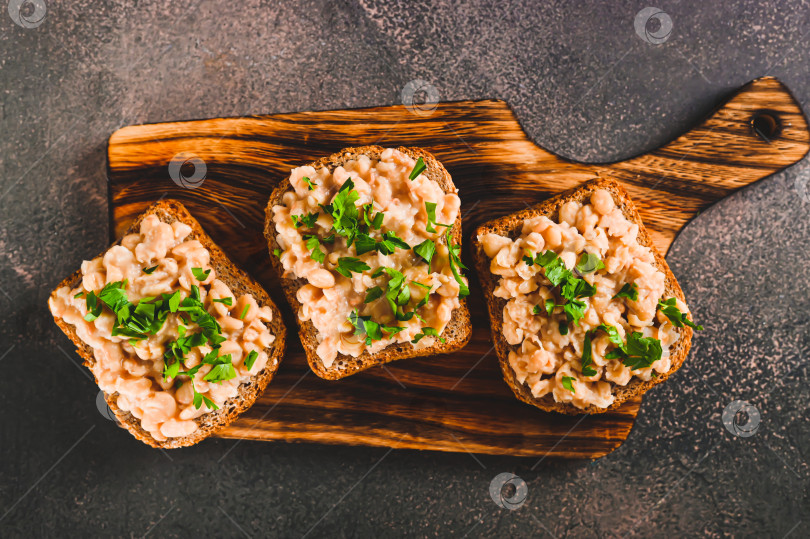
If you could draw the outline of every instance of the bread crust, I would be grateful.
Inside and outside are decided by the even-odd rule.
[[[319,377],[329,380],[337,380],[375,366],[401,359],[427,356],[459,350],[469,342],[472,330],[466,299],[461,298],[459,308],[454,309],[452,317],[442,334],[447,342],[443,343],[437,340],[433,346],[417,350],[409,343],[393,343],[375,354],[371,354],[366,350],[358,358],[339,353],[331,368],[325,368],[317,354],[318,332],[312,322],[298,320],[299,333],[310,367]],[[272,254],[273,250],[280,247],[276,241],[276,232],[273,220],[273,207],[280,204],[283,194],[293,188],[287,176],[272,192],[266,208],[264,233],[268,246],[272,268],[278,277],[287,300],[296,315],[301,305],[296,296],[298,289],[308,282],[304,279],[286,279],[281,261]],[[429,178],[437,182],[445,193],[458,193],[448,172],[432,154],[420,148],[395,148],[415,159],[422,157],[426,166],[424,173]],[[309,164],[316,169],[326,167],[331,171],[348,161],[364,155],[377,160],[384,149],[380,146],[363,146],[347,148]],[[461,245],[462,233],[460,214],[449,231],[454,244]]]
[[[260,306],[269,306],[274,314],[269,328],[275,339],[267,349],[268,361],[264,369],[239,386],[237,395],[227,401],[218,409],[195,419],[198,425],[197,431],[185,437],[170,438],[165,441],[158,441],[141,427],[140,420],[127,411],[120,409],[116,404],[118,393],[104,394],[105,400],[121,425],[128,430],[138,439],[155,448],[177,448],[193,445],[229,424],[243,412],[250,408],[262,393],[277,371],[283,357],[286,346],[286,329],[279,310],[262,287],[245,272],[232,263],[224,253],[205,232],[199,223],[178,200],[165,199],[152,204],[133,223],[125,235],[138,231],[142,220],[149,215],[156,215],[163,222],[181,221],[193,228],[188,239],[198,239],[211,255],[210,265],[214,268],[218,278],[227,284],[235,294],[251,293]],[[82,341],[76,332],[76,327],[60,318],[54,317],[56,323],[74,344],[86,367],[90,368],[95,362],[92,348]],[[60,283],[52,293],[52,298],[62,286],[77,287],[82,277],[80,269]],[[109,247],[122,243],[120,238]]]
[[[664,258],[655,246],[641,219],[636,207],[620,184],[611,179],[597,178],[525,210],[484,223],[475,230],[472,237],[471,249],[484,294],[491,322],[492,336],[504,378],[518,399],[543,410],[557,412],[570,415],[603,413],[617,408],[630,399],[641,395],[664,380],[681,367],[689,351],[693,331],[690,327],[676,328],[681,337],[670,350],[672,365],[669,371],[649,381],[644,381],[635,377],[624,387],[611,382],[611,391],[616,398],[609,408],[600,408],[592,404],[583,410],[571,404],[556,402],[550,393],[539,399],[534,397],[526,383],[518,383],[515,373],[508,361],[508,352],[517,348],[509,345],[503,334],[503,309],[508,301],[494,296],[498,276],[491,273],[489,260],[478,237],[483,234],[494,233],[514,239],[520,236],[522,225],[527,218],[544,215],[558,222],[559,208],[568,201],[584,202],[597,189],[605,189],[611,193],[615,202],[626,218],[639,226],[638,240],[640,244],[650,248],[655,258],[655,267],[664,272],[666,285],[664,294],[669,297],[674,296],[685,302],[684,294]]]

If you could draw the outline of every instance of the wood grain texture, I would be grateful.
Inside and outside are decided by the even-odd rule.
[[[112,233],[118,237],[148,204],[166,195],[181,200],[231,258],[254,275],[281,307],[285,305],[277,280],[271,275],[262,231],[264,207],[272,189],[292,168],[353,145],[421,146],[433,153],[447,168],[460,190],[465,238],[463,257],[469,262],[469,233],[482,222],[521,209],[601,174],[621,180],[634,200],[658,247],[665,253],[678,232],[695,215],[733,191],[800,161],[810,147],[810,135],[804,114],[787,89],[774,78],[763,78],[749,83],[697,127],[657,150],[618,163],[582,164],[552,154],[530,142],[508,104],[498,101],[440,103],[429,116],[415,115],[403,106],[178,122],[124,127],[111,136],[108,147],[108,172]],[[518,401],[502,379],[489,335],[488,320],[473,272],[469,272],[472,293],[469,303],[475,329],[469,346],[455,354],[400,361],[335,382],[321,380],[309,371],[300,343],[292,334],[288,353],[276,377],[255,406],[220,434],[224,437],[347,444],[545,457],[596,458],[616,449],[630,433],[641,400],[630,401],[614,412],[593,416],[572,417],[542,412]],[[172,160],[184,161],[195,156],[206,163],[206,178],[196,189],[183,188],[171,179],[168,166]],[[292,312],[286,308],[287,327],[295,327]],[[759,121],[755,130],[751,119],[764,114],[773,118]]]

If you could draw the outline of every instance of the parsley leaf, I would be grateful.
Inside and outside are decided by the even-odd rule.
[[[436,222],[436,210],[437,204],[433,202],[425,202],[425,204],[427,215],[427,220],[426,231],[432,233],[437,232],[436,225],[448,228],[452,228],[453,224],[444,224]]]
[[[143,273],[148,274],[150,274],[154,272],[159,266],[160,265],[155,265],[155,266],[148,268],[144,268],[142,269]]]
[[[231,297],[225,297],[227,298],[213,299],[212,302],[217,303],[221,303],[227,306],[232,306],[233,302],[233,298]]]
[[[627,342],[624,349],[625,356],[622,363],[633,370],[650,367],[656,361],[662,357],[662,347],[659,340],[651,337],[643,337],[641,332],[633,332],[628,338]]]
[[[307,228],[313,228],[315,225],[319,215],[317,212],[312,212],[305,216],[301,215],[291,215],[295,229],[304,226]]]
[[[575,393],[575,388],[574,388],[572,383],[575,378],[573,377],[567,376],[563,376],[562,379],[562,384],[564,388],[574,393]]]
[[[248,303],[247,303],[244,308],[239,318],[243,320],[247,314],[249,310],[251,305]]]
[[[699,331],[703,330],[703,326],[697,325],[691,320],[687,318],[685,313],[681,312],[676,305],[676,297],[672,297],[663,301],[659,299],[657,306],[662,312],[672,323],[676,327],[682,328],[685,325]]]
[[[380,298],[383,294],[383,290],[379,286],[375,286],[372,288],[368,289],[363,303],[369,303],[375,300]]]
[[[196,280],[201,282],[206,280],[211,271],[210,269],[203,272],[202,268],[195,267],[190,269],[192,269],[192,273]]]
[[[447,340],[443,337],[439,337],[439,333],[438,330],[432,327],[422,327],[421,332],[416,334],[411,342],[415,344],[419,342],[423,337],[428,336],[438,337],[443,344]]]
[[[361,255],[368,252],[373,251],[377,248],[377,242],[372,237],[365,233],[358,233],[355,239],[355,244],[356,254]]]
[[[85,320],[89,322],[96,320],[101,313],[104,305],[100,303],[96,295],[92,290],[86,294],[85,300],[88,313],[84,317]]]
[[[429,267],[428,271],[430,272],[431,266],[431,262],[435,252],[436,247],[434,241],[428,239],[412,248],[414,253],[421,257],[421,258],[427,262]]]
[[[634,283],[625,283],[622,287],[618,293],[611,298],[614,299],[624,297],[629,299],[633,301],[637,301],[638,297],[638,286]]]
[[[580,274],[585,274],[594,272],[604,268],[605,266],[597,254],[583,252],[576,266],[576,268]]]
[[[373,341],[382,339],[384,330],[391,335],[400,331],[405,328],[396,326],[383,326],[371,320],[371,316],[361,316],[355,309],[350,314],[348,319],[355,326],[355,335],[361,336],[365,336],[365,344],[370,345]]]
[[[310,257],[317,262],[322,263],[325,261],[325,252],[321,249],[321,245],[319,239],[315,236],[305,236],[306,242],[306,248],[311,251]]]
[[[254,350],[249,353],[244,362],[244,364],[248,371],[251,370],[255,362],[258,357],[258,353]]]
[[[463,269],[467,269],[461,261],[459,255],[461,248],[459,245],[453,245],[450,236],[450,230],[448,229],[445,235],[450,256],[449,258],[451,271],[455,279],[459,285],[459,297],[465,297],[469,295],[469,288],[464,282],[459,268]]]
[[[416,179],[426,168],[426,166],[422,157],[419,157],[417,160],[415,165],[408,178],[412,181]]]
[[[362,273],[362,272],[370,269],[370,266],[355,257],[340,257],[338,260],[338,266],[334,269],[342,275],[350,279],[352,272],[357,273]]]
[[[281,249],[277,248],[274,248],[272,254],[278,258],[280,259],[282,253]]]
[[[310,190],[311,191],[315,189],[315,185],[310,178],[305,176],[301,179],[307,184],[308,190]]]
[[[234,367],[232,363],[231,353],[217,358],[216,359],[213,367],[203,378],[203,380],[214,383],[218,383],[235,378],[237,375]]]
[[[583,350],[581,360],[581,370],[583,375],[589,377],[597,375],[597,371],[590,366],[592,363],[592,350],[591,331],[585,333],[583,345]]]
[[[331,203],[322,208],[333,218],[333,227],[338,235],[346,237],[349,245],[353,242],[357,227],[359,213],[355,203],[359,198],[359,193],[353,189],[354,184],[350,177],[343,184]]]

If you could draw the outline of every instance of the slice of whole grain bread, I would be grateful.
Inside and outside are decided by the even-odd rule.
[[[172,438],[159,442],[141,427],[140,420],[127,411],[120,409],[116,404],[118,393],[104,395],[107,403],[120,423],[138,439],[155,448],[175,448],[193,445],[229,424],[240,414],[250,408],[276,373],[284,353],[286,344],[286,329],[280,312],[263,288],[246,273],[234,265],[204,231],[201,226],[180,202],[166,198],[153,204],[135,220],[126,234],[138,232],[141,222],[146,216],[154,214],[163,222],[171,224],[177,220],[193,228],[187,239],[196,239],[210,252],[210,264],[214,269],[218,278],[228,285],[235,295],[251,294],[260,306],[269,306],[274,314],[269,329],[275,340],[265,351],[268,355],[268,362],[264,369],[239,386],[237,396],[228,400],[217,410],[207,413],[196,419],[199,428],[189,436]],[[56,323],[76,346],[85,366],[91,367],[95,361],[92,349],[77,336],[76,327],[55,316]],[[80,270],[61,282],[51,296],[61,287],[66,286],[73,288],[79,285],[82,275]],[[121,238],[113,244],[121,244]]]
[[[592,404],[583,410],[569,403],[558,403],[550,393],[539,399],[533,396],[528,385],[519,383],[508,359],[509,351],[518,348],[508,344],[503,334],[503,310],[507,300],[493,296],[499,277],[490,272],[490,260],[478,238],[482,234],[493,233],[514,239],[520,236],[524,221],[529,218],[544,215],[559,223],[559,209],[567,201],[585,202],[596,189],[607,189],[613,196],[614,201],[627,219],[639,226],[638,243],[650,248],[655,258],[657,268],[664,272],[666,279],[665,297],[676,297],[685,302],[684,294],[666,262],[653,243],[633,203],[624,189],[615,181],[608,179],[595,179],[525,210],[490,221],[477,228],[472,237],[472,252],[485,296],[491,322],[492,336],[505,381],[520,400],[544,410],[573,415],[602,413],[616,408],[629,399],[643,394],[655,385],[664,381],[682,365],[689,351],[693,330],[688,327],[677,329],[680,335],[678,342],[670,348],[672,366],[670,370],[647,382],[635,377],[624,387],[611,382],[612,393],[615,397],[614,403],[608,408],[600,408]]]
[[[442,333],[445,343],[438,341],[431,347],[416,349],[409,343],[393,343],[374,355],[366,351],[357,357],[339,353],[331,367],[326,368],[317,354],[318,332],[311,321],[298,321],[299,333],[310,367],[319,377],[330,380],[340,379],[368,368],[404,358],[420,357],[452,352],[463,348],[470,339],[472,329],[466,300],[462,298],[460,307],[454,310],[452,318]],[[296,296],[298,289],[307,283],[306,279],[290,279],[284,277],[284,269],[278,257],[272,255],[273,250],[280,247],[276,241],[276,231],[273,219],[273,207],[280,204],[283,194],[292,189],[288,176],[272,192],[267,206],[264,232],[268,245],[272,267],[279,277],[285,296],[296,315],[301,305]],[[426,168],[423,173],[430,179],[437,182],[445,193],[458,193],[449,173],[433,155],[423,149],[400,147],[396,149],[415,159],[423,158]],[[337,153],[309,164],[316,169],[325,167],[332,171],[339,166],[362,155],[377,161],[385,148],[378,146],[364,146],[344,149]],[[450,235],[454,244],[460,245],[462,234],[460,214],[452,226]],[[443,245],[446,241],[443,235],[440,241]]]

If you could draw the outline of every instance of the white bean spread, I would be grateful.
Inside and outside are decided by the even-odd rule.
[[[520,384],[526,383],[536,399],[551,394],[556,402],[569,403],[581,409],[591,405],[608,408],[614,401],[610,383],[625,386],[635,377],[646,381],[671,369],[669,350],[680,337],[677,327],[696,326],[685,316],[688,307],[676,297],[664,299],[666,275],[656,266],[653,251],[637,242],[639,226],[626,219],[609,191],[598,188],[587,203],[568,201],[561,206],[557,222],[543,215],[525,220],[519,237],[515,240],[495,234],[484,234],[478,238],[491,261],[489,270],[499,277],[494,296],[508,300],[503,310],[503,335],[512,347],[507,358]]]
[[[80,282],[74,287],[60,287],[48,302],[54,316],[75,327],[78,337],[91,348],[95,360],[91,368],[103,392],[116,396],[116,406],[138,418],[143,429],[158,441],[190,435],[199,428],[195,419],[221,406],[229,399],[236,396],[240,385],[264,369],[269,358],[265,350],[275,339],[265,324],[272,320],[273,313],[269,306],[260,307],[250,293],[236,297],[210,265],[210,253],[197,239],[187,239],[192,227],[178,221],[171,224],[163,223],[153,214],[142,219],[139,232],[126,236],[102,256],[82,264]]]
[[[415,348],[430,347],[441,335],[462,297],[468,293],[466,279],[461,273],[463,266],[458,257],[460,247],[450,242],[449,229],[458,217],[461,202],[456,191],[445,193],[439,184],[422,173],[425,166],[421,157],[416,160],[396,149],[385,149],[376,160],[362,155],[333,169],[304,166],[292,170],[290,178],[292,189],[284,194],[280,204],[272,208],[279,249],[274,254],[280,258],[287,278],[303,278],[308,282],[297,290],[299,320],[312,322],[318,333],[317,353],[326,369],[333,365],[338,353],[357,357],[366,350],[373,354],[394,343],[412,343]]]

